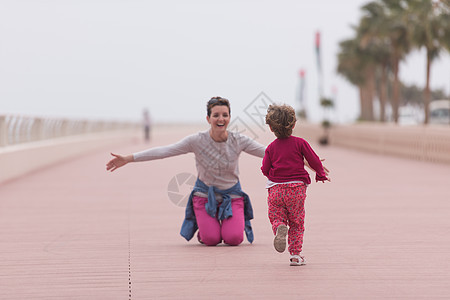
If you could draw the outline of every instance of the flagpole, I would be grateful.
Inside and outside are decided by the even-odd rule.
[[[316,55],[317,60],[318,76],[318,83],[319,101],[323,96],[323,82],[322,65],[321,61],[320,44],[320,31],[316,31],[315,39]]]
[[[307,118],[306,110],[306,106],[304,97],[305,79],[305,71],[304,69],[300,69],[299,72],[300,83],[299,84],[298,98],[299,106],[299,114],[300,118],[305,119]]]

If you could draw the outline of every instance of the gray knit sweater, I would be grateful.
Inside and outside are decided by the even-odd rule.
[[[239,180],[239,173],[238,160],[239,156],[242,151],[255,156],[263,158],[265,153],[265,146],[244,135],[234,132],[228,131],[228,139],[224,142],[217,142],[213,140],[207,130],[186,137],[176,143],[170,145],[148,149],[141,152],[135,153],[133,155],[135,161],[145,161],[165,158],[193,152],[195,155],[196,166],[199,179],[209,186],[214,186],[220,189],[227,189],[236,184]]]

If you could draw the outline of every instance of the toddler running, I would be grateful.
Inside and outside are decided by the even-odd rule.
[[[290,253],[290,266],[299,266],[306,263],[305,257],[301,255],[303,241],[305,212],[304,205],[307,186],[311,182],[308,172],[304,169],[305,161],[316,173],[316,181],[329,181],[326,168],[324,168],[319,158],[306,140],[291,135],[296,122],[295,110],[287,105],[270,105],[267,111],[266,122],[277,138],[266,148],[261,168],[262,172],[268,179],[267,185],[268,193],[268,215],[275,235],[274,242],[274,248],[281,253],[286,250],[286,236],[288,236],[288,249]]]

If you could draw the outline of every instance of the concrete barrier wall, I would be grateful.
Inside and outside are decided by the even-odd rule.
[[[400,126],[392,124],[366,123],[346,125],[335,125],[330,129],[329,140],[331,145],[339,146],[381,154],[392,155],[414,159],[435,162],[450,163],[450,127],[446,126],[431,125],[427,126],[420,125],[416,126]],[[300,123],[296,130],[297,134],[315,142],[323,135],[323,130],[320,125],[308,124],[304,124]]]
[[[0,147],[0,183],[22,176],[28,173],[45,167],[74,157],[83,155],[102,147],[107,147],[115,144],[129,142],[134,139],[140,138],[141,132],[135,129],[130,129],[126,130],[121,130],[70,136],[20,144],[4,147]]]
[[[144,136],[140,124],[136,123],[110,122],[93,122],[70,120],[42,120],[42,119],[22,121],[22,123],[32,123],[36,126],[24,126],[20,130],[13,117],[0,116],[0,138],[3,134],[3,143],[0,147],[0,184],[7,181],[62,161],[86,154],[97,149],[103,148],[107,149],[115,145],[129,143],[138,140],[143,140]],[[191,128],[193,132],[207,129],[209,124],[155,124],[152,130],[156,135],[179,131],[180,127]],[[52,124],[50,132],[47,132],[48,126],[42,126],[45,124]],[[13,134],[20,134],[14,138]]]
[[[330,131],[330,144],[360,150],[389,155],[393,155],[426,161],[450,163],[450,128],[437,126],[400,126],[384,124],[371,124],[364,123],[352,125],[334,125]],[[136,138],[140,139],[142,134],[138,126],[126,129],[113,129],[103,132],[94,132],[60,137],[31,142],[26,142],[0,147],[0,183],[20,176],[43,167],[77,156],[85,154],[98,148],[131,141]],[[319,124],[298,123],[295,130],[295,134],[305,138],[312,143],[316,143],[323,134],[323,130]],[[173,126],[165,125],[157,127],[166,131],[177,130],[180,125]]]
[[[331,143],[334,145],[342,146],[384,154],[400,156],[419,160],[437,162],[450,163],[450,128],[442,126],[401,126],[377,124],[362,124],[350,126],[340,126],[332,129],[332,134]]]
[[[19,177],[27,173],[75,156],[82,155],[97,148],[125,141],[136,137],[140,128],[140,124],[135,122],[87,120],[39,117],[18,115],[0,115],[0,183]]]

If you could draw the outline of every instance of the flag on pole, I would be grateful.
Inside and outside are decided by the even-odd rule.
[[[302,108],[303,108],[304,104],[304,95],[305,77],[305,71],[304,69],[300,69],[299,74],[300,79],[299,94],[299,103]]]
[[[316,32],[315,41],[316,52],[317,60],[317,64],[319,72],[321,72],[321,65],[320,48],[320,31],[318,31]]]

